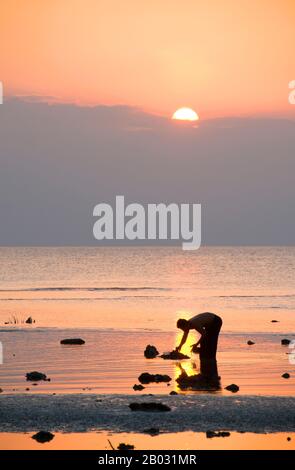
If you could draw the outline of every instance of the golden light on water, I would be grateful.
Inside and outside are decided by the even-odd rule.
[[[199,120],[199,116],[197,114],[193,109],[186,107],[182,107],[175,111],[172,117],[173,120],[192,121],[197,121]]]
[[[192,344],[196,343],[197,341],[196,335],[195,335],[191,333],[188,338],[186,342],[183,346],[180,352],[189,356],[191,355],[191,348]],[[177,333],[176,337],[175,346],[176,348],[178,346],[183,336],[183,334],[182,330],[178,330]]]
[[[189,360],[186,360],[175,364],[174,375],[174,381],[184,372],[190,376],[199,373],[196,363],[193,359]],[[196,343],[197,339],[196,335],[190,334],[187,341],[184,345],[181,350],[182,353],[192,357],[191,348],[192,344]],[[176,337],[175,346],[176,348],[179,344],[183,335],[183,331],[178,331]],[[177,385],[176,389],[179,391],[179,387]]]

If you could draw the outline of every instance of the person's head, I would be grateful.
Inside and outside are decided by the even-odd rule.
[[[189,329],[189,324],[188,320],[184,319],[178,319],[177,324],[177,328],[178,328],[184,331]]]

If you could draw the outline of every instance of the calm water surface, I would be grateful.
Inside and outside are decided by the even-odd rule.
[[[224,320],[223,331],[245,332],[285,332],[294,331],[295,289],[295,247],[266,247],[252,248],[226,247],[202,248],[196,251],[185,252],[178,248],[80,248],[0,248],[1,277],[0,282],[0,325],[15,318],[19,325],[28,316],[34,316],[36,327],[73,328],[79,327],[129,329],[147,328],[173,331],[175,327],[175,321],[180,315],[187,316],[203,311],[218,312]],[[280,323],[270,323],[274,319]]]

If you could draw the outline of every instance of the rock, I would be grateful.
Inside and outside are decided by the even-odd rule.
[[[54,437],[54,434],[53,434],[49,432],[43,431],[39,431],[39,432],[32,436],[32,438],[36,440],[37,442],[42,443],[50,442]]]
[[[149,434],[153,436],[155,436],[159,434],[160,432],[159,428],[150,428],[143,431],[143,432],[147,434]]]
[[[178,395],[178,393],[177,392],[173,390],[173,391],[170,392],[169,395]]]
[[[156,357],[160,354],[159,353],[155,346],[151,345],[147,345],[145,351],[144,350],[144,355],[147,359],[151,359]]]
[[[285,338],[286,339],[282,339],[281,341],[281,345],[289,345],[291,341],[290,340]]]
[[[277,320],[271,320],[272,323],[276,323],[280,321]]]
[[[239,386],[236,385],[236,384],[233,384],[226,386],[225,389],[232,392],[233,393],[235,393],[239,391]]]
[[[33,321],[32,317],[28,317],[25,322],[27,324],[32,324],[33,322]]]
[[[290,374],[288,373],[284,373],[283,375],[282,373],[282,378],[288,379],[289,377],[290,379]]]
[[[134,448],[134,445],[127,444],[123,443],[120,443],[118,447],[117,446],[117,450],[123,451],[126,450],[134,450],[135,446]]]
[[[141,384],[147,384],[155,382],[156,383],[165,382],[169,382],[173,379],[167,375],[157,374],[151,374],[147,372],[143,373],[138,377],[138,379]]]
[[[0,389],[0,393],[3,393],[3,389],[1,387]]]
[[[29,381],[41,381],[41,380],[45,381],[49,381],[51,380],[47,378],[46,374],[35,371],[31,372],[26,374],[26,380]],[[35,385],[34,383],[33,385]]]
[[[81,345],[85,344],[85,341],[83,339],[79,338],[70,338],[68,339],[64,339],[60,341],[60,344],[67,345]]]
[[[31,388],[26,388],[25,391],[29,391],[30,389]]]
[[[170,407],[162,403],[158,402],[142,402],[140,403],[131,403],[129,404],[129,408],[133,411],[156,412],[166,412],[171,411]]]
[[[248,340],[247,344],[249,345],[253,345],[256,343],[250,340]]]
[[[160,357],[167,360],[169,359],[172,360],[178,360],[189,359],[189,356],[186,355],[179,352],[175,350],[174,350],[171,352],[162,354]]]
[[[287,441],[291,441],[291,437],[287,437]]]
[[[216,431],[208,431],[206,432],[206,436],[207,438],[222,437],[228,437],[230,436],[230,432],[224,431],[214,432]]]
[[[142,385],[140,384],[135,384],[133,387],[134,390],[137,391],[141,391],[146,388]]]

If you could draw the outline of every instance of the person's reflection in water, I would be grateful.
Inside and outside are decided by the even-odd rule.
[[[180,370],[180,374],[176,381],[181,391],[182,390],[207,391],[215,392],[221,389],[220,378],[218,374],[218,368],[216,359],[209,359],[200,357],[200,374],[188,375],[187,373],[180,363],[177,364]]]
[[[218,369],[217,360],[215,359],[202,358],[200,355],[200,374],[206,383],[214,390],[219,390],[221,387],[219,374],[218,376]]]

